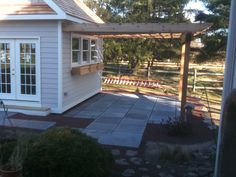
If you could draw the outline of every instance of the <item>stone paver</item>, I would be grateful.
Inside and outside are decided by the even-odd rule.
[[[143,133],[144,133],[147,123],[161,123],[163,119],[165,121],[170,117],[175,116],[175,112],[179,113],[179,109],[176,108],[181,104],[173,98],[165,97],[158,97],[148,96],[137,94],[116,94],[104,93],[94,97],[87,102],[81,105],[83,109],[77,107],[71,111],[64,116],[70,116],[74,118],[81,118],[94,119],[95,121],[82,131],[92,137],[97,139],[101,144],[123,146],[127,147],[138,148],[141,142]]]
[[[113,132],[115,133],[105,135],[99,138],[98,141],[99,143],[107,145],[121,146],[128,147],[132,147],[136,148],[140,145],[142,137],[143,134],[132,133],[120,132]]]

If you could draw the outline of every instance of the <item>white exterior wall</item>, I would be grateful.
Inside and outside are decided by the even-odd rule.
[[[2,21],[0,24],[0,38],[6,38],[10,39],[19,38],[40,37],[40,51],[41,73],[41,86],[40,84],[41,90],[41,106],[51,108],[52,112],[58,109],[58,22],[56,21]]]
[[[96,72],[92,73],[82,76],[72,76],[71,73],[71,33],[68,33],[64,32],[63,35],[63,46],[62,44],[63,52],[62,56],[63,62],[63,106],[63,111],[65,111],[80,103],[85,100],[101,91],[101,72]],[[102,58],[102,53],[103,47],[102,49],[103,41],[99,39],[99,58]]]

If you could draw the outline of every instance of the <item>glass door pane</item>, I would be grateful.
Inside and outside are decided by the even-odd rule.
[[[21,67],[20,71],[21,81],[20,86],[21,90],[21,94],[26,95],[36,95],[36,72],[36,62],[35,64],[36,56],[36,45],[33,43],[21,43],[20,46],[20,67]]]
[[[15,93],[13,93],[14,84],[15,80],[13,75],[14,65],[14,59],[11,57],[13,56],[12,53],[14,49],[13,41],[9,40],[0,40],[0,99],[9,99],[13,98]]]
[[[10,44],[8,43],[0,43],[0,66],[1,64],[0,71],[0,93],[11,93],[11,74],[10,57]]]

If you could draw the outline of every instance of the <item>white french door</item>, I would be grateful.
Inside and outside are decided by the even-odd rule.
[[[0,66],[1,64],[0,71],[0,99],[10,99],[32,101],[40,101],[40,93],[39,95],[40,90],[39,83],[40,80],[39,75],[40,64],[39,59],[40,61],[39,54],[39,45],[38,40],[0,40]]]

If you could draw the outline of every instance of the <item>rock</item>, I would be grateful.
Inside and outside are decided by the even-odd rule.
[[[132,157],[134,158],[130,158],[130,162],[131,162],[136,165],[141,165],[143,161],[142,159],[137,157]]]
[[[147,172],[148,170],[149,169],[143,167],[138,169],[138,170],[142,172]]]
[[[126,159],[117,159],[116,158],[115,163],[122,166],[125,165],[129,165],[129,164]]]
[[[190,172],[186,175],[189,177],[198,177],[198,174],[191,172]]]
[[[136,151],[131,150],[127,150],[126,152],[126,156],[133,157],[133,156],[137,156],[138,154],[138,152]]]
[[[158,169],[161,169],[161,165],[156,165],[157,170]]]
[[[133,169],[126,169],[122,174],[122,176],[126,177],[130,177],[135,175],[135,170]]]
[[[112,153],[113,156],[119,156],[121,154],[119,149],[112,149],[111,153]]]
[[[162,172],[158,174],[160,175],[158,176],[163,177],[175,177],[173,175],[169,174],[167,174]]]

